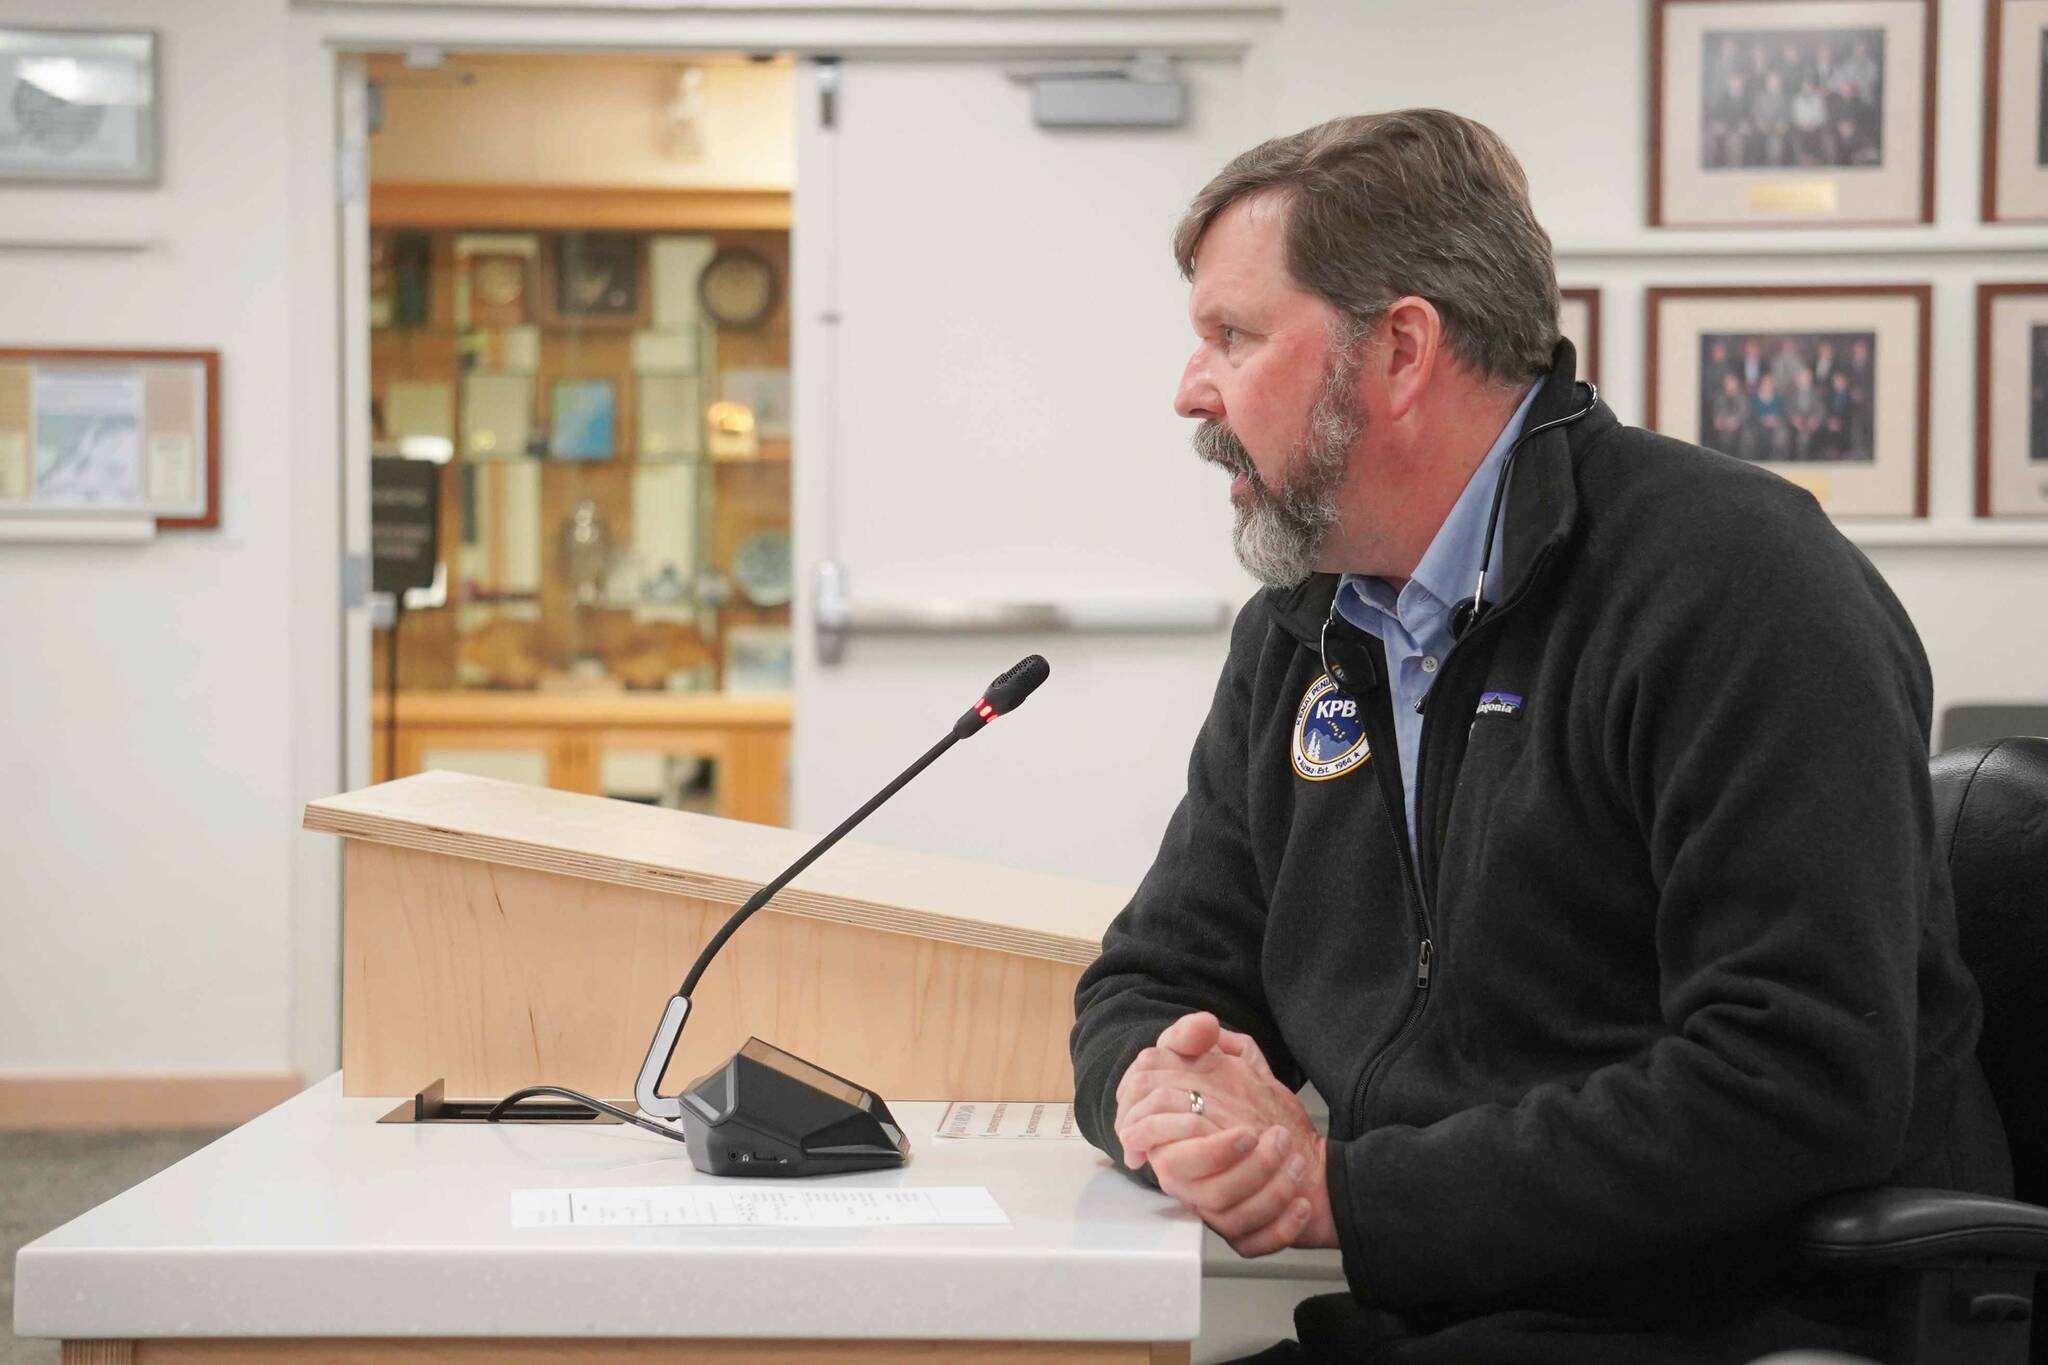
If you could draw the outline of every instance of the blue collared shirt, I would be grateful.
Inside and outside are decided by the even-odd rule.
[[[1416,791],[1423,716],[1417,710],[1453,640],[1449,621],[1456,602],[1469,599],[1476,584],[1478,559],[1484,544],[1492,497],[1507,457],[1544,382],[1540,377],[1527,392],[1442,523],[1407,583],[1397,593],[1381,577],[1343,574],[1336,595],[1337,608],[1351,624],[1383,640],[1412,855],[1416,853]],[[1487,569],[1488,584],[1498,598],[1505,537],[1496,534]]]

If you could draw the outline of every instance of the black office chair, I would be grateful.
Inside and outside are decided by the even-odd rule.
[[[1985,1018],[1978,1054],[2004,1121],[2014,1161],[2015,1201],[1930,1189],[1888,1188],[1847,1193],[1817,1202],[1798,1219],[1792,1239],[1800,1259],[1816,1269],[1887,1275],[1892,1365],[2048,1365],[2048,1313],[2035,1313],[2037,1276],[2048,1263],[2048,1163],[2048,738],[2008,738],[1942,753],[1931,764],[1939,834],[1947,850],[1955,891],[1961,953],[1982,992]]]
[[[1942,752],[2013,736],[2048,736],[2048,705],[2036,703],[1964,703],[1948,706],[1941,712],[1937,727],[1937,745]]]

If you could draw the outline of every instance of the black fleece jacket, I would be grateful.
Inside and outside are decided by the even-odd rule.
[[[1551,1359],[1534,1338],[1563,1331],[1557,1359],[1601,1359],[1586,1333],[1629,1332],[1615,1359],[1688,1361],[1777,1344],[1770,1331],[1730,1337],[1727,1319],[1785,1301],[1759,1233],[1806,1201],[1840,1189],[1895,1181],[2002,1193],[2010,1182],[2002,1133],[1974,1058],[1979,1002],[1956,952],[1951,885],[1935,843],[1927,760],[1931,676],[1912,625],[1877,573],[1800,488],[1739,461],[1630,427],[1599,403],[1582,420],[1530,440],[1515,463],[1505,516],[1505,579],[1492,610],[1446,654],[1426,703],[1417,807],[1419,866],[1409,865],[1388,694],[1381,682],[1356,689],[1370,759],[1318,781],[1298,770],[1292,750],[1336,583],[1328,574],[1247,602],[1157,860],[1079,983],[1071,1044],[1082,1132],[1116,1158],[1114,1089],[1134,1055],[1180,1014],[1205,1009],[1256,1038],[1282,1080],[1313,1083],[1331,1107],[1328,1183],[1349,1289],[1397,1360]],[[1564,344],[1529,427],[1586,405]],[[1798,1331],[1783,1344],[1868,1343]]]

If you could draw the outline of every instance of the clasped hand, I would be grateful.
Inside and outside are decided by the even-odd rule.
[[[1296,1096],[1276,1079],[1252,1037],[1222,1028],[1214,1015],[1203,1011],[1181,1017],[1133,1060],[1118,1087],[1115,1131],[1130,1170],[1150,1163],[1162,1190],[1192,1210],[1244,1257],[1263,1256],[1289,1246],[1337,1246],[1326,1186],[1326,1144]],[[1194,1113],[1191,1091],[1202,1095],[1202,1112]]]

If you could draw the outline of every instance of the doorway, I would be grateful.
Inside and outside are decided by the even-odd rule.
[[[356,316],[367,334],[373,630],[368,669],[352,684],[367,691],[373,780],[438,768],[774,824],[786,824],[792,642],[790,225],[795,156],[794,67],[788,59],[714,54],[518,55],[417,48],[365,57],[368,281]]]

